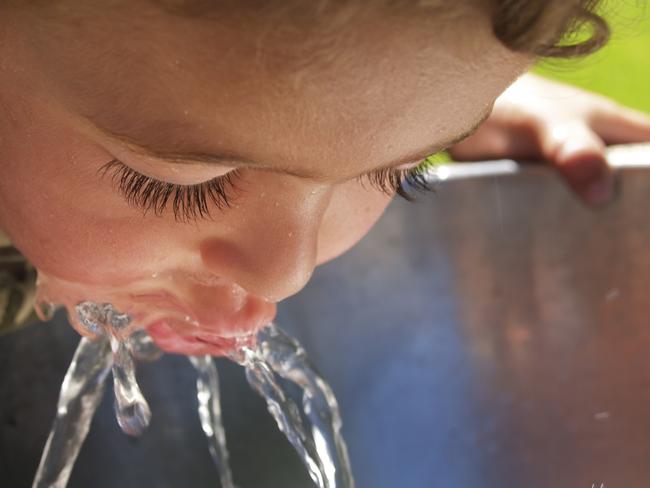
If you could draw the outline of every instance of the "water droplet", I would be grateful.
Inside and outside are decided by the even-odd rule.
[[[139,361],[152,362],[160,358],[163,353],[157,346],[145,329],[138,329],[129,336],[127,340],[127,347],[134,358]]]
[[[147,403],[129,403],[122,405],[116,401],[114,405],[115,412],[118,423],[123,432],[133,436],[140,436],[150,422],[151,413]]]

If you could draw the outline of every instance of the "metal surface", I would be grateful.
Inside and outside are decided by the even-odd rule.
[[[648,286],[650,279],[650,172],[624,170],[621,195],[614,205],[595,212],[578,203],[551,172],[453,182],[414,205],[397,200],[367,237],[348,254],[319,268],[307,288],[281,306],[278,321],[300,339],[338,395],[353,467],[359,488],[504,487],[640,487],[650,485],[650,346]],[[193,370],[183,358],[167,356],[157,363],[141,365],[139,375],[154,416],[149,430],[137,441],[124,436],[116,426],[110,402],[103,403],[71,478],[71,487],[213,487],[219,484],[196,414]],[[0,340],[0,487],[27,487],[33,478],[54,412],[58,389],[78,337],[57,316],[54,323],[32,327]],[[241,369],[222,360],[223,413],[236,482],[243,488],[311,487],[298,459],[274,425],[262,402],[247,388]]]
[[[505,159],[492,161],[461,163],[457,162],[450,164],[437,165],[431,172],[432,178],[438,182],[446,182],[477,178],[517,175],[526,172],[536,171],[540,169],[549,170],[548,166],[544,165],[525,163]],[[650,144],[646,143],[621,145],[607,147],[607,162],[614,171],[630,169],[650,169]]]

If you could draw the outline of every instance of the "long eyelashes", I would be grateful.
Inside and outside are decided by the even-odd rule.
[[[210,219],[210,206],[213,205],[220,210],[230,206],[228,191],[234,189],[234,181],[237,175],[236,170],[202,183],[191,185],[181,185],[163,182],[141,174],[114,158],[98,170],[103,177],[110,172],[112,182],[123,195],[128,203],[142,209],[145,214],[150,211],[157,215],[162,215],[167,208],[171,207],[176,220],[182,222],[194,221],[198,219]]]
[[[410,202],[415,200],[414,196],[410,191],[435,191],[434,180],[431,175],[427,175],[430,165],[426,160],[416,167],[411,169],[381,169],[359,177],[361,183],[365,177],[374,188],[390,196],[396,194]]]
[[[117,159],[113,159],[98,169],[101,176],[110,175],[112,183],[129,204],[142,209],[144,213],[152,212],[160,217],[169,207],[173,212],[175,218],[179,223],[211,218],[210,207],[213,206],[220,210],[230,207],[230,192],[237,189],[235,183],[240,176],[238,169],[200,184],[188,185],[181,185],[159,181],[135,171]],[[411,191],[435,191],[433,178],[427,174],[430,165],[425,161],[418,166],[409,170],[401,169],[381,169],[357,178],[362,185],[365,178],[372,187],[390,196],[396,194],[411,202],[415,199]]]

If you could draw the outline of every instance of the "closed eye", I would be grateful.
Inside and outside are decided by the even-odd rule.
[[[109,175],[113,185],[129,204],[142,210],[144,214],[151,212],[158,216],[162,216],[167,209],[171,209],[177,222],[185,222],[211,218],[210,206],[215,206],[219,211],[230,207],[231,201],[237,189],[235,183],[241,171],[237,169],[204,182],[190,185],[182,185],[161,181],[142,174],[116,159],[112,159],[98,170],[102,177]],[[361,184],[368,181],[372,187],[390,196],[396,194],[409,201],[414,201],[413,191],[435,191],[434,180],[431,176],[432,156],[422,161],[418,166],[408,169],[384,168],[356,177]]]
[[[99,171],[102,177],[109,175],[114,186],[124,197],[128,203],[141,209],[145,214],[150,211],[159,216],[163,214],[167,208],[171,208],[177,221],[185,222],[211,218],[210,208],[211,204],[221,210],[230,206],[231,193],[235,188],[234,182],[238,176],[238,170],[233,170],[228,173],[198,184],[184,185],[163,182],[137,172],[117,159],[113,159],[101,167]]]
[[[431,171],[432,167],[440,160],[444,159],[439,152],[426,158],[420,164],[413,168],[408,169],[384,168],[359,176],[357,179],[363,184],[364,180],[369,181],[372,187],[390,196],[397,195],[411,202],[415,200],[413,191],[435,191],[435,179]]]

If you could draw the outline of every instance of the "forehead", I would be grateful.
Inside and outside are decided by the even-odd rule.
[[[507,51],[493,38],[487,18],[477,13],[452,19],[435,11],[409,9],[399,14],[378,8],[361,10],[343,21],[339,18],[303,21],[280,10],[252,16],[233,9],[202,16],[175,16],[157,9],[122,7],[98,17],[88,16],[77,22],[61,26],[60,40],[69,35],[81,36],[85,42],[62,46],[55,56],[41,59],[71,106],[99,126],[169,152],[231,152],[249,159],[290,166],[297,165],[317,173],[324,167],[342,171],[353,162],[359,168],[373,169],[378,162],[396,160],[424,145],[423,141],[445,141],[467,129],[529,61]]]

